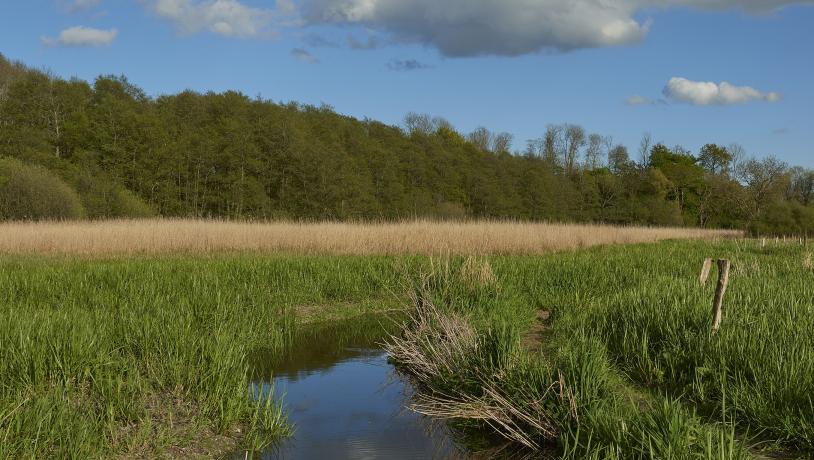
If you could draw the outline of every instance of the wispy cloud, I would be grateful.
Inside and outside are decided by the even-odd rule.
[[[73,12],[90,9],[100,4],[102,0],[73,0],[70,5],[69,10]]]
[[[632,106],[648,106],[665,105],[669,103],[663,98],[654,99],[639,95],[635,95],[628,98],[624,101],[625,105]]]
[[[432,66],[421,62],[415,59],[410,59],[402,60],[394,59],[387,63],[387,69],[394,71],[411,71],[427,69],[432,68]]]
[[[689,80],[681,77],[674,77],[669,80],[662,93],[669,99],[698,106],[719,105],[731,105],[757,101],[763,101],[771,103],[777,102],[782,98],[780,94],[775,92],[763,92],[748,86],[736,86],[726,82],[719,83]]]
[[[58,37],[54,38],[48,37],[42,37],[43,44],[50,46],[77,47],[94,47],[110,45],[118,37],[118,30],[114,28],[106,30],[80,26],[75,26],[61,31]]]
[[[336,48],[340,46],[339,44],[318,34],[312,33],[308,33],[301,37],[301,40],[306,44],[311,47],[318,48]]]
[[[310,64],[318,64],[320,60],[308,51],[304,49],[300,48],[295,48],[291,50],[291,55],[300,61]]]
[[[634,95],[625,100],[625,104],[631,106],[648,105],[652,105],[656,102],[652,100],[652,99],[637,95]]]

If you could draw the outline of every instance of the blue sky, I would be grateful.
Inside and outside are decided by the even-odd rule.
[[[643,131],[670,145],[680,144],[694,151],[706,142],[742,144],[750,155],[773,154],[794,165],[814,166],[814,2],[775,0],[619,0],[615,2],[586,0],[29,0],[1,2],[0,9],[0,54],[61,75],[91,80],[99,74],[123,74],[153,96],[188,89],[201,91],[233,89],[275,100],[331,105],[340,112],[397,124],[409,110],[443,116],[465,133],[481,125],[515,134],[515,148],[523,148],[526,139],[542,136],[547,123],[580,123],[589,131],[612,136],[635,151]]]

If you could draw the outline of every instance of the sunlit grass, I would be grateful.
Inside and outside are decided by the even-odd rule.
[[[726,243],[665,243],[655,246],[610,247],[541,257],[494,257],[483,261],[495,275],[494,282],[470,283],[466,259],[434,264],[421,288],[426,301],[436,305],[442,319],[406,324],[418,332],[394,337],[396,361],[427,390],[430,400],[418,400],[417,408],[431,414],[480,420],[515,441],[538,446],[557,444],[564,458],[748,458],[751,445],[803,452],[814,451],[814,274],[805,261],[806,248],[798,244],[766,246],[743,241]],[[731,258],[734,267],[721,332],[710,334],[713,282],[702,288],[698,281],[698,272],[705,257]],[[519,349],[518,334],[506,333],[505,329],[528,330],[539,309],[551,312],[542,341],[532,353]],[[456,315],[475,327],[479,334],[458,345],[447,342],[455,336],[442,327]],[[489,388],[498,388],[509,404],[504,406]],[[484,347],[490,338],[500,337],[501,346]],[[461,410],[480,406],[481,412]]]
[[[149,257],[74,258],[62,256],[7,255],[0,259],[0,458],[94,458],[110,456],[169,456],[208,437],[216,443],[201,455],[215,455],[218,448],[256,450],[289,431],[278,402],[251,395],[254,352],[283,353],[301,342],[296,331],[302,322],[339,319],[409,307],[408,286],[421,286],[441,312],[459,316],[475,334],[471,341],[477,352],[444,355],[441,380],[427,380],[448,394],[471,395],[546,416],[556,435],[527,434],[535,445],[553,447],[565,458],[741,458],[751,444],[808,452],[814,450],[814,281],[807,247],[737,240],[729,242],[680,242],[597,248],[538,256],[496,255],[476,257],[273,255],[157,255]],[[700,287],[697,274],[705,257],[731,258],[733,267],[720,333],[709,334],[713,283]],[[541,340],[530,352],[518,342],[543,310],[551,313]],[[425,346],[434,345],[431,332]]]

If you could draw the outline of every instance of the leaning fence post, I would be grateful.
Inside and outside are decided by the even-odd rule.
[[[712,259],[707,257],[704,261],[701,272],[699,278],[700,283],[703,287],[705,285],[710,273],[712,265]]]
[[[730,261],[725,259],[719,259],[717,263],[719,271],[718,278],[718,283],[716,289],[713,306],[713,312],[712,334],[716,333],[720,327],[722,316],[722,306],[723,298],[727,288],[730,268]]]

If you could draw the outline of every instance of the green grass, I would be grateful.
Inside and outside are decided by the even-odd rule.
[[[681,400],[711,422],[737,427],[738,432],[754,439],[775,443],[786,448],[814,451],[814,271],[806,260],[810,252],[798,245],[760,248],[758,244],[732,242],[718,245],[669,243],[652,247],[608,248],[541,259],[534,272],[559,274],[541,283],[514,261],[502,260],[496,264],[506,283],[515,285],[512,289],[527,293],[528,300],[553,311],[551,343],[544,344],[544,349],[569,349],[578,337],[594,341],[614,370],[639,388]],[[724,321],[719,335],[710,335],[711,307],[715,282],[702,289],[697,279],[703,257],[730,258],[734,266],[725,302]]]
[[[295,334],[298,323],[323,318],[340,318],[403,304],[391,293],[399,289],[400,278],[392,260],[375,258],[261,257],[230,256],[223,258],[199,258],[95,261],[46,258],[7,258],[0,262],[0,458],[99,458],[115,454],[171,457],[174,448],[194,444],[200,432],[222,437],[226,449],[234,437],[248,449],[256,450],[271,437],[288,432],[278,405],[253,400],[249,392],[250,356],[255,349],[283,350]],[[250,429],[248,436],[237,435],[237,429]]]
[[[756,243],[734,242],[716,244],[671,242],[652,246],[612,247],[540,257],[496,257],[489,260],[497,279],[474,287],[465,278],[460,260],[433,270],[421,293],[447,314],[462,315],[484,338],[513,327],[518,333],[501,333],[504,342],[513,340],[529,328],[538,309],[553,313],[537,350],[530,352],[520,349],[498,366],[481,358],[491,348],[476,344],[451,366],[454,370],[420,382],[430,394],[465,395],[489,406],[499,402],[483,390],[491,385],[502,389],[511,406],[533,414],[541,404],[559,432],[555,440],[516,419],[531,438],[558,445],[563,458],[744,458],[762,451],[781,451],[787,455],[809,456],[814,449],[814,280],[808,250],[797,245],[760,248]],[[721,333],[710,335],[713,283],[701,288],[697,279],[704,257],[726,257],[734,262]],[[434,354],[421,337],[416,344],[432,362]],[[425,332],[424,337],[449,337],[440,331]]]
[[[303,323],[345,319],[409,306],[407,285],[421,273],[433,273],[423,289],[444,314],[458,314],[476,332],[479,351],[456,362],[454,375],[441,376],[433,385],[483,397],[485,385],[498,382],[505,398],[527,410],[543,410],[558,430],[556,440],[531,432],[565,458],[744,458],[759,449],[812,453],[814,446],[814,273],[806,257],[813,250],[791,245],[762,248],[755,242],[669,242],[653,245],[599,248],[541,256],[498,256],[474,261],[456,258],[439,262],[417,257],[257,255],[185,256],[106,260],[34,257],[4,257],[0,262],[0,458],[104,458],[117,455],[172,456],[181,448],[194,447],[211,455],[226,449],[256,450],[290,430],[278,403],[249,394],[253,357],[258,352],[280,354],[300,345],[298,330]],[[697,278],[704,257],[726,257],[734,262],[721,331],[715,337],[709,334],[714,283],[701,288]],[[520,345],[520,338],[533,326],[538,309],[552,312],[540,345],[530,352]],[[494,275],[471,269],[487,262]],[[564,395],[548,391],[555,384],[568,392]]]

